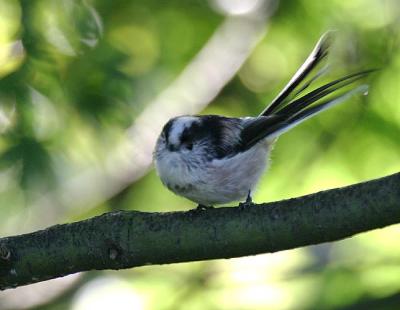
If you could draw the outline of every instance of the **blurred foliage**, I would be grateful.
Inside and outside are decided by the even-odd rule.
[[[54,220],[72,221],[115,209],[138,209],[148,211],[184,210],[193,207],[192,203],[175,196],[162,187],[154,171],[92,208],[84,209],[48,206],[45,199],[50,191],[61,198],[60,187],[65,180],[77,175],[88,166],[102,167],[108,156],[140,114],[189,64],[226,19],[244,14],[262,0],[230,1],[225,0],[185,1],[59,0],[0,0],[0,232],[2,236],[36,229],[38,219],[46,226]],[[273,201],[378,177],[400,171],[400,63],[399,44],[400,8],[395,0],[370,0],[328,1],[301,0],[278,2],[265,33],[238,73],[203,112],[235,116],[257,115],[276,94],[306,57],[321,33],[329,29],[336,29],[337,33],[330,60],[332,69],[329,78],[367,68],[382,68],[369,78],[370,96],[356,98],[308,122],[281,138],[273,152],[270,172],[264,176],[254,201]],[[256,257],[164,266],[154,266],[124,271],[92,273],[54,296],[43,295],[40,301],[23,298],[34,285],[0,296],[0,309],[16,309],[40,304],[37,309],[102,309],[110,306],[120,309],[392,309],[400,304],[400,276],[399,225],[340,242]],[[31,208],[32,201],[40,201]]]

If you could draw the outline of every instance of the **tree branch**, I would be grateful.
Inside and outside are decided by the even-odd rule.
[[[77,272],[98,269],[117,269],[154,264],[162,264],[221,258],[229,258],[283,250],[345,238],[358,233],[400,222],[400,172],[393,175],[363,183],[313,194],[293,199],[257,205],[245,208],[217,208],[204,211],[193,210],[184,212],[151,213],[132,211],[113,212],[75,223],[54,226],[42,231],[0,239],[0,289],[2,290],[58,277]]]

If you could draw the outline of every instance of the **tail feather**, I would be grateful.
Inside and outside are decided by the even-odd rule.
[[[323,102],[303,110],[293,115],[293,114],[285,120],[279,123],[272,127],[266,132],[264,132],[264,137],[272,140],[296,126],[304,121],[325,110],[333,106],[341,103],[346,100],[350,97],[355,94],[360,93],[364,94],[368,92],[368,85],[364,84],[353,89],[335,97],[327,100]]]
[[[322,68],[308,81],[303,85],[301,87],[293,96],[293,98],[295,98],[297,97],[305,90],[316,80],[320,77],[326,74],[329,70],[329,66],[327,65]]]
[[[241,134],[242,146],[243,151],[248,149],[263,139],[273,140],[309,118],[325,110],[346,100],[353,95],[359,93],[368,93],[368,85],[364,84],[319,103],[315,102],[338,89],[356,81],[374,70],[368,70],[348,76],[330,83],[330,88],[325,85],[315,91],[312,95],[308,94],[294,101],[275,113],[267,116],[261,116],[248,121],[244,127]]]
[[[296,113],[322,98],[348,85],[353,83],[358,80],[364,77],[375,70],[371,69],[352,74],[333,81],[322,86],[314,90],[300,98],[290,102],[284,107],[275,113],[282,114],[287,114],[291,115]]]
[[[296,88],[307,76],[327,55],[331,39],[331,33],[327,32],[321,37],[313,50],[306,60],[283,89],[264,111],[260,115],[266,116],[271,114],[283,104],[288,97]],[[309,84],[319,76],[318,73],[310,82]]]
[[[348,75],[319,87],[298,98],[301,93],[306,89],[319,77],[327,71],[327,67],[322,68],[309,80],[299,87],[300,84],[327,54],[329,43],[329,32],[321,38],[308,58],[281,92],[261,114],[259,117],[247,120],[241,133],[241,149],[245,151],[263,139],[274,140],[279,136],[302,122],[323,111],[346,100],[351,96],[357,93],[366,93],[368,90],[368,86],[364,84],[338,94],[322,101],[323,98],[353,83],[366,76],[377,69],[367,70]]]

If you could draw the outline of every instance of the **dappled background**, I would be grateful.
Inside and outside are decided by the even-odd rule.
[[[243,0],[176,1],[68,0],[0,0],[0,236],[26,233],[55,224],[80,220],[112,210],[171,211],[192,209],[195,204],[174,195],[162,186],[151,166],[151,155],[155,140],[162,126],[170,117],[181,114],[207,113],[234,116],[257,115],[284,85],[311,50],[321,34],[330,28],[337,31],[329,61],[331,70],[325,79],[369,68],[382,68],[367,79],[370,86],[369,95],[357,97],[303,124],[279,140],[272,155],[272,169],[263,178],[254,197],[255,202],[274,201],[383,176],[400,170],[400,61],[399,46],[400,8],[396,0],[303,1]],[[247,258],[137,268],[129,270],[94,272],[74,275],[0,293],[0,309],[178,309],[362,309],[368,308],[390,309],[400,302],[400,226],[394,226],[339,242]]]

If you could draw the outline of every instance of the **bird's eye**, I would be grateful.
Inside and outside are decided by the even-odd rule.
[[[192,150],[193,148],[193,144],[192,139],[193,139],[187,131],[184,131],[180,138],[181,145],[186,149],[188,150]]]

